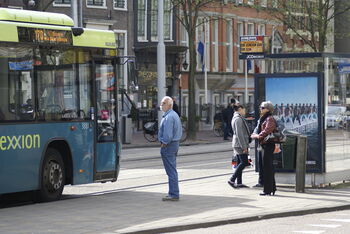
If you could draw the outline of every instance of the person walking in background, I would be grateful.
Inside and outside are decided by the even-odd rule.
[[[177,113],[180,118],[181,116],[180,111],[178,105],[176,103],[176,97],[172,97],[173,103],[173,110]]]
[[[270,195],[274,195],[276,190],[276,186],[275,182],[273,162],[273,154],[275,146],[274,142],[268,139],[268,135],[272,133],[276,130],[276,122],[272,115],[273,111],[273,105],[270,101],[266,101],[261,103],[260,107],[261,117],[260,116],[257,133],[252,133],[251,138],[259,140],[259,145],[258,150],[261,150],[262,156],[263,178],[264,182],[263,186],[264,188],[263,193],[260,193],[261,196]]]
[[[176,159],[179,147],[179,143],[182,135],[182,128],[180,119],[177,113],[173,109],[173,98],[166,96],[162,99],[160,107],[164,114],[161,121],[158,134],[158,139],[161,144],[161,148],[160,151],[163,163],[168,179],[169,190],[167,196],[163,197],[163,201],[179,201],[179,194],[178,175],[176,167]]]
[[[249,187],[242,183],[242,173],[245,167],[249,165],[248,159],[249,143],[249,135],[250,135],[248,126],[244,118],[246,113],[245,112],[245,108],[241,105],[237,105],[233,107],[235,111],[232,121],[232,125],[233,133],[232,140],[233,154],[237,156],[237,167],[234,173],[231,178],[227,183],[234,188]],[[237,180],[237,183],[234,182]]]
[[[229,140],[228,136],[232,135],[232,129],[231,124],[232,118],[234,114],[234,110],[233,108],[236,104],[236,100],[232,98],[229,105],[228,105],[226,109],[224,109],[222,113],[224,128],[224,135],[223,140]]]

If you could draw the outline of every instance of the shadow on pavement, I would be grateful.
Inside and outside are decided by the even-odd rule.
[[[164,193],[125,191],[119,192],[71,199],[67,199],[55,202],[37,204],[29,206],[16,207],[0,210],[0,226],[2,231],[7,231],[26,230],[27,232],[40,233],[53,232],[70,233],[94,232],[100,230],[113,232],[146,223],[159,223],[169,227],[178,224],[188,216],[199,214],[204,212],[223,208],[242,207],[251,207],[243,204],[250,201],[250,199],[219,196],[198,196],[186,195],[182,196],[179,202],[166,202],[160,201]],[[66,199],[71,196],[65,196]],[[76,232],[73,230],[80,230]]]

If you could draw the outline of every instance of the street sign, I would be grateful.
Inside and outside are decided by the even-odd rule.
[[[339,63],[337,67],[338,68],[338,72],[341,74],[349,74],[350,72],[350,64],[348,63]]]
[[[255,53],[264,53],[264,36],[241,36],[240,39],[240,53],[244,54],[245,53],[250,53],[248,54]]]

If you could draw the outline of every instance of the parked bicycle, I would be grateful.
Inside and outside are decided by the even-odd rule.
[[[213,130],[215,136],[219,137],[223,137],[224,133],[223,128],[223,122],[218,120],[217,122],[215,119],[214,123]]]
[[[158,121],[151,121],[153,122],[149,122],[145,123],[143,128],[144,134],[145,139],[150,142],[156,142],[158,139]],[[184,142],[187,138],[187,130],[183,123],[182,125],[182,136],[180,140],[180,142]]]
[[[224,129],[223,131],[224,126],[223,125],[222,112],[219,112],[215,114],[214,119],[213,131],[215,136],[219,137],[223,137],[224,133]]]

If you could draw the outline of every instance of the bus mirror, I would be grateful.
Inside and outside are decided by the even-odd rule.
[[[74,36],[79,36],[84,33],[84,29],[80,27],[72,27],[72,32]]]

